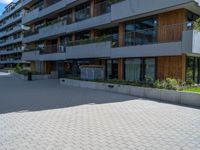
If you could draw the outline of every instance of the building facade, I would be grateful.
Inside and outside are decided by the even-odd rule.
[[[21,1],[17,1],[19,2],[13,2],[8,5],[5,7],[5,11],[3,13],[0,17],[0,66],[3,67],[13,67],[17,65],[15,64],[25,63],[21,58],[23,49],[22,44],[22,37],[23,39],[22,29],[21,24],[22,26],[22,5]]]
[[[23,60],[31,62],[31,71],[47,74],[57,72],[59,77],[68,76],[80,76],[82,66],[97,67],[102,67],[104,71],[104,78],[109,79],[115,79],[133,81],[144,81],[147,77],[154,80],[159,79],[161,80],[169,77],[187,81],[192,80],[199,84],[200,80],[200,33],[193,29],[193,22],[200,16],[200,2],[196,0],[106,0],[25,0],[21,3],[24,10],[24,15],[22,18],[22,24],[29,28],[24,34],[22,41],[25,46],[25,50],[22,55]]]

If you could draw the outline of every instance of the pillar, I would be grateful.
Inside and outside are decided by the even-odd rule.
[[[119,59],[118,60],[118,80],[123,80],[123,68],[124,70],[123,59],[121,58]]]
[[[118,36],[119,40],[118,38],[119,42],[119,47],[125,46],[124,45],[124,36],[125,26],[123,22],[121,23],[119,23],[118,30],[119,38]]]

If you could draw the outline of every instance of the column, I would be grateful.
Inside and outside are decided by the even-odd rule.
[[[118,80],[123,80],[124,79],[123,74],[124,65],[123,64],[123,59],[121,58],[119,59],[118,60]]]

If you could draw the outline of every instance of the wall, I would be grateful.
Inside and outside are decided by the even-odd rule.
[[[182,37],[182,32],[184,28],[184,24],[183,23],[187,22],[187,16],[186,18],[187,12],[188,11],[184,9],[181,9],[177,10],[164,13],[158,14],[158,26],[162,26],[163,27],[159,27],[158,32],[158,42],[167,42],[176,41],[180,41]],[[171,26],[168,26],[169,25]]]
[[[180,79],[181,80],[185,80],[185,70],[186,62],[186,58],[183,54],[182,56],[174,56],[158,57],[157,60],[157,78],[163,80],[161,79],[165,79],[169,77],[172,78]]]

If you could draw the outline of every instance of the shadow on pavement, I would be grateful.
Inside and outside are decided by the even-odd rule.
[[[58,80],[48,80],[34,81],[30,82],[17,79],[15,79],[9,75],[0,75],[0,113],[7,113],[23,111],[36,111],[54,109],[63,108],[82,105],[89,104],[101,104],[118,102],[125,101],[133,100],[138,98],[131,96],[124,95],[113,93],[95,90],[82,88],[71,87],[59,85]]]

